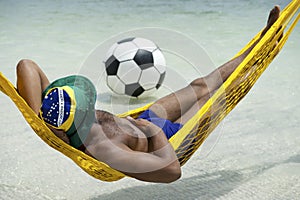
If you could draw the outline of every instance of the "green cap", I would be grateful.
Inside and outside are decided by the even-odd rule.
[[[90,80],[83,76],[77,75],[73,75],[67,77],[61,78],[53,82],[43,91],[42,96],[42,103],[40,111],[40,115],[46,124],[56,129],[63,130],[68,136],[70,140],[70,143],[73,147],[78,148],[82,145],[86,138],[89,133],[90,129],[95,121],[95,114],[96,90],[93,84]]]

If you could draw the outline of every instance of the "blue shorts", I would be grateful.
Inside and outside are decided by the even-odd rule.
[[[145,110],[138,118],[141,118],[149,121],[161,128],[165,134],[167,138],[168,139],[172,137],[177,131],[181,129],[183,125],[179,123],[174,123],[169,120],[161,118],[158,117],[155,113],[148,109],[149,110]]]

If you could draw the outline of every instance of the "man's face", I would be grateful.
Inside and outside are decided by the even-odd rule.
[[[67,135],[63,130],[53,128],[53,127],[48,126],[49,129],[58,137],[68,144],[70,144],[70,140]]]

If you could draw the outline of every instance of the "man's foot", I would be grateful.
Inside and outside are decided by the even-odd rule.
[[[270,12],[267,23],[267,25],[262,32],[260,37],[262,38],[269,29],[275,22],[279,17],[280,13],[280,8],[277,4]]]

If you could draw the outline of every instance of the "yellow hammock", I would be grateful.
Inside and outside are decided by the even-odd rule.
[[[280,17],[269,30],[261,40],[227,80],[223,84],[218,90],[194,116],[169,140],[176,152],[182,166],[188,160],[225,116],[235,107],[240,100],[244,97],[277,54],[282,48],[299,19],[299,14],[283,36],[278,45],[274,48],[276,42],[299,8],[300,0],[294,0],[282,11]],[[26,120],[39,137],[52,147],[65,155],[71,159],[80,167],[89,174],[94,177],[103,181],[116,181],[126,176],[124,174],[111,168],[106,164],[97,160],[74,148],[65,143],[53,134],[43,122],[33,111],[24,100],[17,92],[13,84],[0,73],[0,90],[11,98],[23,115]],[[148,108],[151,104],[149,104],[141,108],[136,109],[120,115],[122,117],[129,115],[136,117],[144,110]],[[260,36],[259,32],[236,56],[240,55],[244,51]]]

